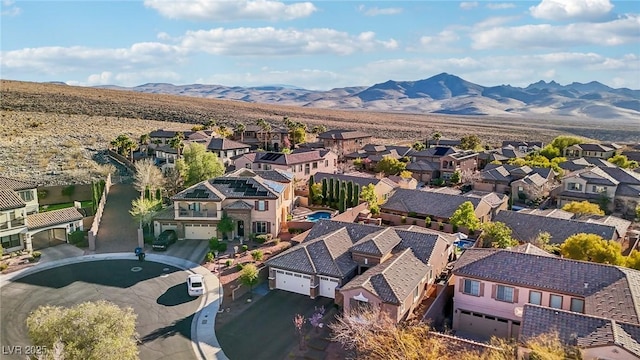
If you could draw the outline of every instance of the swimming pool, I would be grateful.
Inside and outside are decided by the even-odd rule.
[[[332,214],[332,213],[324,211],[317,211],[315,212],[310,214],[306,216],[306,221],[316,222],[322,219],[330,219]]]

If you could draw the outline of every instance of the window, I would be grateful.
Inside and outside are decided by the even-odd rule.
[[[312,168],[315,169],[319,168],[318,167],[318,162],[313,162],[312,164]]]
[[[541,292],[534,291],[530,291],[529,294],[529,302],[530,304],[541,305],[541,296],[542,296]]]
[[[584,311],[584,300],[575,298],[572,298],[571,301],[571,306],[570,310],[573,312],[583,313]]]
[[[579,191],[581,191],[582,187],[582,184],[578,183],[568,183],[568,190]]]
[[[414,291],[414,301],[417,300],[420,294],[419,295],[420,290],[420,286],[418,286]]]
[[[33,194],[32,191],[28,190],[30,191],[23,191],[19,193],[19,195],[23,201],[27,202],[30,201],[34,200]]]
[[[256,210],[259,211],[266,211],[266,201],[262,200],[258,201],[257,202]]]
[[[304,173],[305,175],[309,175],[310,173],[310,164],[305,164],[304,167],[305,171]]]
[[[595,186],[595,184],[592,188],[592,192],[595,193],[602,193],[606,192],[607,188],[603,186]]]
[[[255,233],[262,234],[266,233],[268,232],[267,227],[268,223],[263,221],[257,221],[259,222],[255,222]]]
[[[562,309],[562,296],[558,295],[555,295],[551,294],[550,296],[549,307],[558,309]]]
[[[269,164],[265,164],[264,166],[264,170],[271,170],[272,168],[273,167]]]
[[[20,235],[18,234],[12,234],[12,235],[0,237],[0,242],[3,248],[6,249],[20,246],[21,244],[20,239]]]
[[[514,302],[514,289],[515,288],[506,286],[500,285],[498,285],[497,288],[496,295],[496,299],[501,301],[510,302]]]
[[[464,286],[463,293],[475,296],[480,296],[480,282],[475,280],[465,279],[464,282]]]
[[[324,166],[327,167],[329,166],[329,164],[328,160],[325,160]]]
[[[245,163],[245,168],[250,169],[251,169],[251,165],[252,164],[248,163],[246,165]]]

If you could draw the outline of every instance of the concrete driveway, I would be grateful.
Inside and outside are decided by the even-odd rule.
[[[4,345],[23,346],[29,345],[25,320],[29,313],[44,304],[69,306],[86,301],[94,301],[100,299],[108,300],[118,305],[131,307],[138,316],[136,327],[141,343],[139,347],[141,360],[169,359],[192,359],[197,358],[191,341],[192,321],[202,299],[189,297],[185,281],[188,273],[173,266],[147,261],[142,263],[134,260],[106,260],[71,264],[28,275],[3,286],[0,295],[2,305],[0,312],[3,324],[13,324],[9,326],[2,326],[0,333],[0,343]],[[24,355],[11,355],[3,354],[2,359],[24,359]],[[136,267],[142,268],[135,272]]]
[[[293,323],[293,319],[296,314],[301,314],[308,318],[312,315],[316,307],[323,306],[327,309],[331,306],[334,300],[322,297],[311,299],[309,297],[280,290],[272,290],[250,307],[216,332],[218,340],[226,355],[231,359],[243,359],[264,360],[286,359],[292,345],[298,344],[298,340]]]
[[[153,251],[149,245],[146,250],[149,253],[156,253],[156,254],[172,256],[188,260],[197,264],[201,264],[205,256],[209,249],[208,241],[204,240],[179,240],[174,244],[170,245],[168,249],[164,251]]]
[[[96,242],[96,253],[131,252],[138,246],[137,235],[138,224],[129,213],[132,201],[140,196],[140,195],[131,184],[115,184],[111,188],[107,198],[107,202],[104,211],[99,227]]]

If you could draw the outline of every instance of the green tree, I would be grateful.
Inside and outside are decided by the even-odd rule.
[[[257,121],[257,125],[261,127],[262,131],[264,134],[264,150],[268,150],[268,145],[269,135],[272,129],[270,124],[263,119],[261,118]]]
[[[432,141],[433,139],[436,143],[436,145],[439,145],[439,142],[442,137],[442,136],[439,132],[435,132],[432,136]]]
[[[637,161],[629,160],[628,160],[627,156],[619,154],[608,159],[607,161],[618,166],[618,167],[628,169],[634,169],[638,167],[639,165]]]
[[[313,204],[322,204],[324,199],[322,192],[323,189],[321,184],[320,183],[316,183],[312,185],[313,192],[313,196],[311,200]]]
[[[356,158],[353,162],[354,167],[359,170],[364,168],[364,163],[362,159],[360,158]]]
[[[132,200],[132,207],[129,212],[138,223],[139,223],[140,229],[150,228],[148,226],[157,212],[161,205],[161,201],[156,199],[146,198],[140,198]],[[152,231],[147,231],[145,232],[149,233]]]
[[[144,197],[145,191],[148,190],[154,191],[164,187],[164,178],[160,170],[151,159],[144,159],[136,162],[134,165],[135,170],[134,179],[134,187],[141,193],[141,197]]]
[[[294,146],[297,144],[301,144],[305,142],[306,142],[306,128],[302,123],[302,126],[295,127],[294,129],[290,130],[290,137],[292,142]]]
[[[450,179],[450,181],[452,184],[456,184],[460,183],[461,179],[461,174],[459,170],[456,170],[452,175]]]
[[[309,196],[308,196],[311,201],[315,197],[313,185],[315,184],[315,180],[313,175],[312,174],[309,178],[307,186],[308,186]]]
[[[344,182],[341,182],[341,185],[339,189],[338,205],[338,209],[340,213],[344,212],[346,208],[346,187]]]
[[[240,134],[240,142],[243,142],[244,140],[244,133],[246,130],[246,126],[242,123],[237,123],[234,128],[234,132]]]
[[[375,187],[372,183],[363,187],[360,193],[360,197],[362,200],[367,202],[370,210],[374,208],[378,207],[378,200],[377,196],[375,192]]]
[[[169,146],[177,151],[177,157],[180,158],[182,150],[183,150],[184,146],[184,134],[181,132],[177,132],[174,136],[174,137],[169,140]]]
[[[628,267],[636,270],[640,270],[640,251],[638,250],[632,250],[630,254],[628,256],[626,260],[626,267]]]
[[[466,201],[459,206],[454,212],[450,219],[450,223],[455,226],[460,227],[465,227],[472,232],[480,228],[481,224],[478,218],[475,213],[475,210],[473,205],[470,201]]]
[[[506,248],[517,245],[518,242],[512,238],[512,230],[505,224],[501,222],[488,222],[482,225],[483,233],[483,247],[487,247]]]
[[[555,159],[553,158],[561,157],[562,153],[561,153],[560,149],[557,148],[549,144],[544,147],[544,148],[540,150],[540,154],[550,160]]]
[[[326,178],[323,178],[322,181],[322,188],[323,204],[326,204],[328,201],[329,192],[328,187],[328,182]]]
[[[404,171],[406,167],[406,163],[400,161],[390,156],[384,156],[382,160],[377,163],[376,168],[376,172],[383,172],[387,175],[396,175]]]
[[[117,153],[125,157],[131,158],[133,150],[138,146],[129,136],[125,134],[120,134],[116,139],[112,140],[110,144],[115,148]]]
[[[226,126],[224,125],[220,125],[217,130],[217,132],[222,138],[226,138],[230,137],[233,133],[233,131]]]
[[[412,178],[412,172],[405,170],[398,175],[402,178],[407,180]]]
[[[461,138],[461,141],[459,147],[464,150],[478,150],[482,149],[482,143],[480,139],[477,135],[473,134],[474,135],[468,135]]]
[[[183,159],[179,159],[176,163],[176,167],[183,178],[185,186],[190,186],[202,181],[218,177],[224,174],[225,169],[224,165],[215,154],[208,152],[203,144],[195,143],[191,143],[184,149]]]
[[[426,148],[425,144],[421,141],[417,141],[412,144],[412,148],[417,151],[421,151],[425,149]]]
[[[313,127],[311,131],[314,134],[320,134],[327,131],[327,129],[325,125],[317,125]]]
[[[551,243],[552,235],[548,232],[540,232],[533,243],[536,246],[550,253],[559,254],[560,250],[560,245]]]
[[[217,225],[217,230],[221,232],[223,236],[223,240],[227,238],[227,233],[229,233],[233,231],[235,227],[235,225],[234,221],[231,217],[230,218],[226,212],[224,212],[221,217]]]
[[[334,194],[335,187],[334,184],[334,179],[332,178],[330,178],[328,184],[328,194],[327,203],[330,204],[334,202],[336,198]]]
[[[562,208],[562,210],[576,214],[577,216],[590,215],[603,215],[605,214],[598,204],[591,203],[585,200],[580,202],[575,201],[565,204]]]
[[[95,302],[85,302],[69,308],[47,305],[39,307],[29,315],[26,321],[30,342],[56,352],[57,356],[50,354],[54,358],[69,360],[99,359],[104,360],[130,360],[139,359],[136,341],[137,334],[135,330],[137,316],[129,306],[123,309],[112,303],[102,300]]]
[[[150,135],[149,133],[145,133],[140,136],[139,142],[142,148],[143,146],[146,153],[148,150],[148,145],[149,145],[151,140]]]
[[[250,293],[251,299],[253,296],[253,288],[259,281],[259,273],[256,265],[252,264],[246,264],[242,269],[239,278],[241,284],[245,285],[250,287]]]
[[[341,182],[340,180],[336,179],[336,180],[334,183],[334,190],[333,195],[334,197],[333,202],[337,204],[339,202],[339,198]]]
[[[209,119],[205,124],[206,128],[210,129],[208,130],[213,130],[217,123],[214,119]]]
[[[635,209],[636,217],[636,218],[640,219],[640,204],[638,204]]]
[[[561,246],[560,251],[563,256],[571,259],[589,261],[599,263],[605,263],[613,265],[625,265],[625,259],[621,253],[622,248],[620,243],[612,240],[604,240],[601,236],[594,234],[579,233],[569,237],[565,241]]]
[[[346,183],[346,207],[348,207],[349,208],[354,206],[353,203],[353,183],[354,182],[350,181]]]
[[[562,154],[567,147],[577,144],[582,144],[588,141],[583,138],[572,136],[566,136],[562,135],[564,136],[559,136],[554,139],[550,144],[551,146],[556,148]]]
[[[359,184],[354,184],[354,188],[352,202],[352,207],[358,206],[360,203],[360,197],[361,195],[360,188]]]

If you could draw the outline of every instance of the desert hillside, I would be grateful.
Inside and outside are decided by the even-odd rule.
[[[284,116],[311,126],[323,124],[329,128],[343,128],[356,129],[371,133],[382,142],[407,142],[425,138],[437,130],[447,139],[475,133],[488,143],[497,143],[503,139],[538,139],[546,141],[560,134],[570,133],[608,141],[631,141],[640,139],[640,129],[637,122],[609,122],[605,124],[584,119],[500,117],[430,115],[355,111],[345,111],[248,103],[244,102],[90,88],[53,84],[33,83],[2,80],[0,91],[2,116],[0,120],[0,172],[9,176],[22,179],[35,179],[42,183],[77,181],[84,182],[109,170],[99,163],[104,163],[103,152],[113,138],[124,132],[137,139],[142,134],[158,128],[175,128],[188,129],[193,125],[211,120],[231,126],[236,123],[254,124],[261,117],[275,124],[281,123]]]

